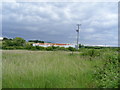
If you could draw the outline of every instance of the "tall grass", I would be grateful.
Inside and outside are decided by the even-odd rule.
[[[68,52],[62,52],[56,51],[51,52],[27,51],[14,51],[11,50],[7,51],[3,51],[3,62],[2,60],[3,66],[3,76],[2,78],[3,88],[86,88],[95,87],[95,83],[93,81],[93,72],[95,69],[94,65],[95,66],[100,66],[102,63],[102,61],[97,58],[93,58],[95,59],[91,61],[90,62],[89,57],[84,57],[79,55],[79,53],[75,53],[72,55]]]
[[[0,89],[2,89],[2,51],[0,49]]]
[[[2,45],[2,41],[0,41],[0,89],[2,89],[2,49],[1,51]]]

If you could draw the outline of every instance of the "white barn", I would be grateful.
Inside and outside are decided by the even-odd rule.
[[[33,43],[33,46],[40,46],[45,47],[54,46],[58,47],[57,46],[61,47],[65,47],[66,48],[71,47],[75,48],[75,45],[73,44],[64,44],[52,43]]]

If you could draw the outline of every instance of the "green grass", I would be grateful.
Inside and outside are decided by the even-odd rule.
[[[2,47],[2,41],[0,41],[0,50]]]
[[[91,88],[96,87],[93,76],[93,72],[94,72],[96,68],[95,66],[102,66],[102,59],[99,58],[101,57],[95,57],[90,60],[89,56],[81,56],[80,53],[75,53],[72,55],[71,56],[71,52],[59,51],[36,51],[18,50],[3,50],[2,58],[2,68],[3,66],[2,73],[2,87],[5,88]]]
[[[2,50],[1,52],[2,45],[2,41],[0,41],[0,89],[2,89]]]
[[[0,89],[2,89],[2,51],[0,49]]]

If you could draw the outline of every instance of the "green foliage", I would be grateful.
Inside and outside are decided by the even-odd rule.
[[[94,77],[96,78],[96,83],[98,87],[109,88],[118,88],[119,84],[120,86],[120,80],[119,73],[120,67],[119,69],[118,64],[120,64],[118,61],[118,54],[117,53],[112,51],[112,52],[109,51],[108,53],[104,53],[103,58],[104,56],[104,62],[102,67],[97,67]]]
[[[32,45],[27,43],[25,45],[25,49],[30,50],[32,47]]]
[[[0,41],[0,49],[2,49],[2,41]]]
[[[75,48],[70,47],[68,48],[62,47],[56,46],[58,47],[53,46],[47,47],[36,46],[32,46],[32,44],[27,44],[29,43],[25,44],[25,49],[30,50],[40,50],[53,51],[75,51]]]
[[[64,51],[68,51],[68,49],[64,47],[59,47],[58,50]]]
[[[3,41],[2,48],[5,49],[23,49],[25,47],[23,47],[25,44],[25,40],[23,38],[17,37],[13,39],[6,39]]]
[[[70,51],[75,51],[76,49],[72,47],[71,47],[66,48]]]
[[[36,49],[41,50],[45,50],[45,48],[40,46],[36,46]]]
[[[26,49],[22,46],[15,46],[17,47],[13,47],[16,49]]]
[[[59,49],[61,47],[58,46],[54,47],[56,46],[52,46],[53,50],[55,51]]]
[[[13,41],[9,40],[7,40],[3,42],[3,48],[9,46],[14,46],[14,45]]]
[[[44,43],[44,41],[34,40],[29,40],[28,42],[40,43]]]
[[[13,39],[4,37],[2,41],[11,40]]]
[[[11,46],[5,46],[7,47],[3,47],[3,49],[9,50],[22,49],[26,49],[22,46],[13,46],[15,47]]]
[[[116,88],[120,86],[120,81],[119,72],[120,68],[117,66],[120,64],[119,62],[118,49],[116,48],[106,48],[102,49],[99,49],[101,50],[95,49],[84,49],[82,50],[81,48],[82,52],[81,55],[87,57],[89,56],[90,58],[90,60],[96,61],[94,60],[100,58],[98,59],[102,60],[103,65],[99,66],[97,66],[95,65],[96,70],[95,70],[93,78],[94,78],[93,81],[95,82],[96,86],[96,87],[103,88]]]
[[[49,51],[53,51],[53,47],[49,46],[51,47],[46,47],[46,50]]]
[[[91,50],[86,50],[81,53],[82,56],[90,56],[91,57],[100,56],[100,52],[99,51],[94,49],[89,49]]]
[[[40,46],[32,46],[32,44],[28,44],[28,42],[25,46],[25,49],[30,50],[45,50],[45,48]]]
[[[84,45],[80,44],[79,43],[79,48],[84,48]]]
[[[7,47],[3,47],[3,49],[10,50],[12,50],[16,48],[11,46],[5,46]]]
[[[25,40],[23,38],[17,37],[13,39],[14,46],[24,46],[25,42]]]

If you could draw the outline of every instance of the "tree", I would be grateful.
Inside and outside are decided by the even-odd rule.
[[[11,38],[3,37],[3,40],[1,41],[12,40]]]
[[[13,42],[14,46],[24,46],[25,42],[26,42],[23,38],[17,37],[13,39]]]
[[[46,50],[49,51],[53,51],[53,49],[50,45],[50,47],[46,47]]]
[[[76,49],[72,47],[68,47],[67,49],[72,52],[71,53],[70,55],[73,55],[73,53]]]
[[[3,41],[8,40],[9,40],[9,39],[5,37],[4,36]]]
[[[34,40],[29,40],[28,42],[40,43],[44,43],[44,41]]]
[[[68,47],[68,50],[73,51],[75,51],[75,48],[72,47]]]
[[[80,45],[79,43],[79,48],[81,48],[85,46],[81,44]]]
[[[3,43],[2,46],[3,49],[12,48],[16,48],[14,49],[18,48],[22,48],[23,49],[24,44],[25,46],[25,40],[23,38],[17,37],[13,39],[11,39],[5,38]]]

